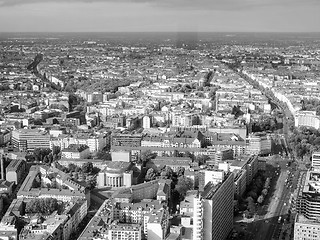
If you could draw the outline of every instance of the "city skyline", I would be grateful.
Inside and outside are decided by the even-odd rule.
[[[191,32],[320,32],[320,17],[318,13],[320,6],[320,2],[312,0],[305,1],[291,0],[285,0],[277,1],[273,0],[261,1],[246,0],[242,1],[229,0],[225,1],[213,0],[201,0],[197,1],[181,0],[168,1],[146,0],[126,0],[120,1],[104,0],[73,0],[69,1],[57,0],[48,0],[44,1],[34,0],[0,0],[0,32],[182,32],[186,31]]]

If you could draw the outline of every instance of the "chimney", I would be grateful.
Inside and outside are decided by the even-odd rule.
[[[1,179],[4,180],[5,180],[5,175],[4,164],[4,160],[2,155],[0,155],[1,167]]]

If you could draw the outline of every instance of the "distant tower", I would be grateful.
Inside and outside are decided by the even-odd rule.
[[[144,116],[143,119],[143,128],[145,129],[149,129],[151,126],[151,120],[149,116]]]

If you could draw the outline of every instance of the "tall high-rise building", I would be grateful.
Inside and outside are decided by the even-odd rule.
[[[215,184],[211,181],[207,183],[205,187],[203,192],[199,193],[194,199],[193,226],[193,240],[200,240],[204,239],[221,240],[226,239],[233,227],[233,209],[234,187],[234,176],[231,172],[225,175],[224,179],[221,183]]]
[[[305,175],[304,181],[302,183],[300,187],[296,204],[297,214],[295,219],[294,230],[294,240],[313,240],[320,239],[320,206],[319,202],[320,194],[320,173],[317,171],[308,171]]]

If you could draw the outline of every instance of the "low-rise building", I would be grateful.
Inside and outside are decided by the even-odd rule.
[[[176,172],[180,167],[184,167],[186,169],[184,170],[189,170],[191,168],[192,160],[191,158],[187,157],[156,157],[156,158],[149,161],[146,165],[147,168],[155,168],[153,167],[159,168],[162,166],[169,166],[172,170]]]
[[[90,151],[88,146],[86,145],[82,145],[72,144],[68,146],[68,148],[63,149],[61,152],[61,156],[62,158],[75,159],[84,159],[89,157],[90,155]]]
[[[22,184],[17,194],[17,199],[34,198],[55,198],[58,200],[66,202],[71,201],[78,199],[85,199],[85,201],[87,208],[90,206],[90,192],[81,185],[75,182],[65,173],[54,167],[50,167],[43,165],[36,165],[31,167],[28,174]],[[50,187],[47,187],[49,183]]]
[[[1,178],[0,183],[0,194],[4,193],[7,194],[8,194],[9,198],[12,194],[13,186],[14,186],[14,182],[6,181],[8,180],[2,180]]]
[[[83,167],[84,164],[90,162],[92,163],[93,167],[100,168],[98,169],[102,170],[106,168],[109,161],[105,161],[100,159],[83,159],[85,158],[75,159],[63,158],[57,161],[61,165],[68,168],[69,164],[73,164],[76,166],[81,167],[79,168]]]
[[[110,199],[109,199],[104,202],[95,215],[81,234],[78,240],[91,240],[106,239],[110,240],[117,239],[130,239],[134,240],[149,239],[165,239],[165,237],[168,233],[169,227],[169,212],[166,204],[162,204],[155,200],[150,200],[134,203],[130,203],[116,202]]]

